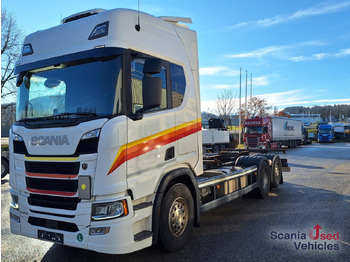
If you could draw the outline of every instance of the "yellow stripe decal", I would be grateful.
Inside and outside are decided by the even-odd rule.
[[[168,129],[163,131],[141,139],[132,142],[121,146],[111,166],[107,175],[111,174],[115,170],[122,164],[127,161],[148,152],[160,147],[168,144],[187,136],[195,133],[201,130],[201,119],[197,119]]]
[[[78,157],[31,157],[25,156],[23,157],[27,160],[34,161],[41,161],[62,162],[62,161],[67,162],[76,161],[80,158]]]

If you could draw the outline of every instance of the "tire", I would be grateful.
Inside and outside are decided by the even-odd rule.
[[[282,175],[282,163],[280,158],[277,154],[272,161],[271,174],[271,186],[274,188],[278,188],[279,184],[281,183]]]
[[[267,161],[263,160],[260,164],[259,166],[258,173],[258,178],[257,178],[259,186],[255,191],[257,197],[263,199],[267,198],[270,189],[271,171],[269,165]]]
[[[4,178],[9,172],[9,165],[8,161],[3,158],[1,158],[1,178]]]
[[[256,156],[263,156],[272,161],[271,168],[271,187],[274,188],[278,188],[279,184],[281,184],[282,178],[282,163],[280,158],[278,155],[270,154],[259,154]]]
[[[181,183],[177,183],[170,188],[167,192],[165,196],[161,206],[161,210],[159,230],[159,239],[162,246],[168,251],[173,252],[182,248],[190,241],[192,234],[194,219],[194,204],[193,200],[192,195],[188,187]]]
[[[270,190],[271,172],[270,165],[269,167],[268,159],[263,155],[257,155],[253,156],[245,156],[239,157],[236,161],[236,166],[249,167],[254,165],[258,166],[257,167],[258,172],[256,180],[253,175],[253,182],[258,182],[258,188],[253,191],[252,194],[254,197],[261,198],[263,199],[267,197]]]
[[[225,151],[226,150],[226,146],[224,144],[220,146],[220,151]]]

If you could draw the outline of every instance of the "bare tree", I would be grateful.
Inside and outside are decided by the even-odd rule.
[[[15,16],[7,11],[6,9],[2,9],[1,12],[1,98],[7,97],[12,95],[16,95],[14,68],[16,60],[19,58],[21,51],[21,47],[23,39],[22,31],[18,27],[16,21]]]
[[[237,97],[237,93],[235,96],[231,90],[229,90],[225,89],[224,91],[217,96],[217,102],[216,100],[217,109],[220,118],[222,118],[228,125],[230,122],[231,116],[234,111],[235,107],[235,98]]]
[[[265,116],[268,114],[267,110],[271,108],[266,105],[268,105],[266,100],[263,98],[261,98],[256,96],[254,97],[253,97],[249,100],[247,108],[247,117],[261,116]],[[245,107],[246,106],[242,106],[242,111]],[[244,114],[244,112],[243,110],[243,114]]]

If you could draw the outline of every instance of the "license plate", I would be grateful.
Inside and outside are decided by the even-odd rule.
[[[38,239],[47,240],[57,243],[63,244],[64,236],[63,234],[59,233],[51,232],[42,230],[38,230]]]

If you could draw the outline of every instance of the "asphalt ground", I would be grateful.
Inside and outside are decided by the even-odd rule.
[[[287,150],[287,154],[280,157],[286,157],[292,170],[288,173],[284,173],[284,184],[277,189],[273,189],[266,200],[243,197],[203,214],[201,218],[201,228],[195,228],[192,240],[185,248],[173,253],[168,253],[157,247],[152,247],[126,255],[108,255],[59,245],[10,234],[8,206],[10,199],[9,193],[8,176],[2,179],[1,192],[1,261],[8,261],[345,261],[350,261],[350,143],[314,144]],[[311,239],[309,235],[310,229],[313,239],[317,236],[316,225],[320,227],[317,240]]]

